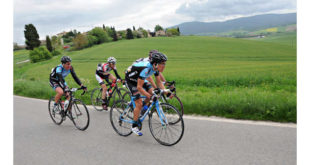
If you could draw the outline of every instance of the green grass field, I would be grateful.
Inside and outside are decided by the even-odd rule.
[[[250,40],[229,38],[194,36],[183,36],[181,37],[166,37],[148,38],[107,43],[79,51],[69,52],[64,52],[63,55],[69,55],[73,60],[72,65],[81,80],[90,90],[98,86],[95,76],[95,71],[96,67],[99,62],[105,62],[109,56],[114,56],[118,59],[117,67],[121,77],[125,77],[123,71],[134,61],[139,58],[147,56],[150,49],[157,49],[164,53],[168,56],[168,60],[164,74],[167,80],[175,80],[177,83],[177,88],[178,94],[184,105],[184,112],[188,114],[211,115],[242,119],[263,120],[268,120],[284,122],[296,122],[296,48],[274,42],[265,42]],[[31,63],[15,64],[18,57],[18,50],[14,54],[14,94],[32,97],[48,99],[54,92],[49,85],[48,80],[51,69],[60,63],[60,56],[55,57],[51,60],[33,64]],[[71,87],[77,86],[70,75],[65,79]],[[90,91],[88,95],[81,97],[86,103],[90,104]]]

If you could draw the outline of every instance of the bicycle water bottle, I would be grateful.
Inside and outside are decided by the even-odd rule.
[[[64,110],[66,110],[69,104],[69,101],[67,99],[64,103]]]
[[[145,115],[144,114],[148,108],[148,106],[146,105],[144,105],[141,111],[141,115]]]

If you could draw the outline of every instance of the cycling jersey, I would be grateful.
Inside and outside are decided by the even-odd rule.
[[[52,72],[50,74],[50,83],[53,88],[55,88],[59,85],[60,87],[64,89],[67,85],[67,84],[64,79],[70,72],[72,76],[75,81],[78,85],[81,85],[81,83],[75,72],[72,65],[71,67],[70,65],[70,69],[68,70],[65,69],[61,63],[60,65],[59,65],[52,69]]]
[[[142,61],[145,62],[150,62],[150,61],[149,57],[145,57],[147,58],[140,58],[135,61],[132,65],[136,64],[137,63]]]
[[[154,74],[156,76],[160,75],[159,74],[159,72],[154,70],[152,64],[149,63],[151,62],[141,61],[136,63],[135,63],[127,69],[126,74],[126,78],[131,81],[137,82],[138,77],[139,78],[144,80]]]
[[[121,78],[118,73],[116,67],[116,65],[114,68],[110,67],[109,63],[106,63],[102,64],[100,63],[97,65],[96,74],[97,75],[102,78],[107,79],[110,73],[108,73],[112,70],[113,70],[115,74],[118,79],[122,79]]]

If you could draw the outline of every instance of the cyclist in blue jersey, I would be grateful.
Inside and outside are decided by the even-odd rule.
[[[165,89],[164,85],[163,85],[159,76],[159,72],[163,72],[166,64],[167,59],[166,55],[163,54],[159,52],[152,53],[152,54],[149,62],[145,61],[142,61],[135,63],[127,69],[125,76],[125,80],[127,88],[130,90],[131,94],[134,99],[136,107],[135,106],[134,113],[134,119],[133,117],[134,122],[132,125],[132,132],[139,136],[143,135],[140,131],[138,127],[139,124],[141,124],[138,119],[142,106],[144,106],[143,104],[147,104],[150,100],[152,96],[152,92],[154,89],[151,85],[145,82],[145,80],[147,80],[156,87],[158,87],[162,89]],[[142,101],[141,95],[143,95],[147,97],[147,98],[144,103]],[[155,75],[156,83],[156,85],[154,82],[151,76],[154,74]]]
[[[113,81],[114,82],[121,82],[121,78],[118,73],[116,67],[116,60],[114,57],[110,57],[107,59],[107,63],[101,64],[103,63],[99,63],[97,66],[96,73],[96,75],[95,75],[98,82],[102,89],[102,106],[104,110],[108,110],[106,103],[107,102],[106,97],[107,86],[105,85],[104,80],[108,83],[109,83],[109,79]],[[113,70],[117,78],[117,79],[111,74],[109,73],[112,69]]]
[[[72,65],[71,67],[71,58],[67,56],[63,56],[61,59],[61,64],[52,69],[49,80],[50,81],[50,85],[56,92],[54,107],[54,109],[56,108],[59,100],[64,93],[65,89],[69,88],[68,87],[67,83],[66,83],[64,78],[70,73],[77,84],[81,86],[84,90],[87,90],[87,87],[83,85],[79,79],[76,75],[75,71],[74,70]],[[67,95],[67,100],[70,100],[69,95]],[[63,114],[64,114],[64,112],[60,112]]]
[[[145,62],[149,62],[152,54],[154,53],[158,53],[160,51],[156,50],[150,50],[149,52],[149,56],[144,58],[140,58],[136,60],[133,64],[143,61]],[[159,75],[162,82],[164,85],[166,82],[166,80],[161,72],[159,72]],[[154,87],[153,84],[152,86]]]

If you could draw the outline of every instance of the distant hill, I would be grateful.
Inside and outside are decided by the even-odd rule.
[[[292,24],[296,24],[296,13],[291,13],[287,14],[270,14],[258,15],[249,17],[245,17],[226,21],[222,22],[187,22],[177,25],[171,27],[179,27],[180,31],[182,35],[214,35],[214,34],[226,32],[231,31],[243,30],[244,31],[251,31],[278,26],[282,26]]]

